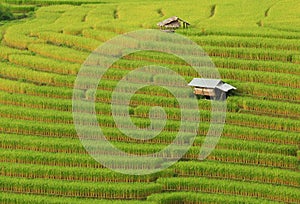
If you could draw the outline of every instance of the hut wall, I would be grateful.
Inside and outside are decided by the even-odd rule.
[[[211,96],[215,96],[215,92],[214,89],[202,88],[195,87],[194,90],[194,94],[198,95]]]

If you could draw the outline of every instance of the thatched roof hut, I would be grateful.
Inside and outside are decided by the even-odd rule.
[[[176,16],[174,16],[169,18],[161,22],[160,22],[156,24],[163,30],[168,29],[174,30],[180,27],[181,27],[181,23],[183,24],[183,28],[189,28],[187,27],[191,24],[183,20]]]

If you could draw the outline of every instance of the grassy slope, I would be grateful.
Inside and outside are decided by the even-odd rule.
[[[299,10],[299,4],[296,0],[280,1],[267,0],[262,3],[258,1],[254,2],[233,0],[219,1],[211,1],[205,0],[200,3],[196,1],[157,1],[153,3],[149,1],[139,2],[134,0],[129,2],[113,1],[104,4],[94,5],[86,4],[81,6],[63,5],[43,6],[36,11],[35,18],[8,26],[0,29],[4,30],[2,38],[3,47],[0,47],[1,55],[1,59],[7,63],[11,64],[7,68],[17,65],[24,70],[30,70],[34,69],[38,71],[35,76],[34,74],[28,76],[16,73],[8,74],[4,68],[0,74],[1,78],[5,78],[13,83],[19,81],[15,86],[17,88],[1,87],[2,92],[0,102],[3,106],[15,102],[15,104],[24,108],[24,112],[29,111],[30,113],[32,107],[39,108],[44,106],[35,107],[33,102],[29,103],[27,98],[22,101],[22,96],[26,97],[35,94],[38,96],[50,92],[51,86],[59,86],[58,83],[43,81],[39,75],[43,76],[46,78],[50,76],[44,71],[59,73],[63,76],[64,71],[60,71],[61,67],[68,66],[68,69],[72,69],[72,73],[77,71],[81,63],[89,53],[86,47],[91,48],[85,44],[90,42],[92,49],[95,42],[100,44],[106,40],[121,33],[138,29],[147,28],[156,28],[156,23],[170,16],[176,15],[191,23],[192,27],[188,30],[178,30],[178,32],[191,37],[192,39],[196,36],[200,36],[205,34],[210,35],[214,43],[214,35],[219,40],[224,36],[239,36],[240,39],[248,39],[244,36],[252,36],[249,41],[255,40],[259,41],[261,37],[284,43],[290,40],[288,39],[293,37],[297,41],[300,37],[299,29],[300,25]],[[285,135],[285,131],[280,131],[281,127],[285,125],[284,118],[290,118],[291,121],[296,122],[300,117],[298,109],[294,108],[293,117],[290,117],[288,113],[282,114],[285,111],[281,111],[281,115],[272,114],[265,110],[272,109],[271,102],[266,109],[263,106],[261,110],[257,110],[257,107],[249,108],[246,99],[249,101],[252,98],[258,101],[260,100],[267,103],[271,99],[274,101],[274,98],[266,96],[266,100],[260,95],[259,90],[255,91],[248,90],[246,98],[246,92],[241,92],[236,96],[238,103],[234,100],[229,100],[228,107],[236,107],[235,111],[231,108],[232,115],[238,115],[238,112],[244,112],[260,118],[265,115],[272,117],[271,122],[274,121],[273,128],[277,129],[275,132],[257,128],[253,128],[253,123],[245,121],[245,123],[240,122],[236,129],[242,128],[243,132],[246,136],[238,138],[239,132],[234,133],[228,132],[222,136],[235,138],[236,142],[233,142],[232,146],[228,145],[218,147],[225,150],[218,152],[209,159],[212,160],[212,167],[215,162],[219,168],[208,170],[202,175],[198,172],[185,175],[183,174],[178,177],[187,176],[191,177],[194,175],[210,178],[215,177],[222,179],[219,183],[214,179],[212,187],[207,186],[201,190],[205,195],[201,197],[191,193],[188,198],[183,194],[166,194],[157,195],[153,194],[149,199],[158,202],[167,203],[168,201],[172,203],[172,199],[182,200],[184,202],[199,200],[211,202],[223,203],[225,199],[228,202],[240,202],[244,199],[245,203],[268,202],[264,199],[272,200],[269,202],[282,201],[296,201],[294,200],[288,200],[300,194],[295,186],[299,187],[299,170],[295,167],[295,163],[291,164],[295,168],[279,171],[278,167],[283,168],[287,165],[286,161],[296,160],[295,149],[295,145],[298,149],[299,144],[290,145],[280,140],[273,143],[275,144],[282,143],[286,149],[290,149],[291,153],[288,160],[287,156],[278,155],[279,150],[282,146],[276,148],[276,145],[270,146],[256,135],[247,135],[246,132],[252,130],[256,133],[276,140],[277,135]],[[34,147],[36,143],[29,141],[27,143],[20,139],[20,145],[17,141],[9,143],[9,139],[5,140],[4,138],[9,136],[3,134],[0,141],[1,147],[0,151],[5,155],[9,155],[14,154],[14,157],[19,158],[19,162],[27,162],[31,168],[37,170],[32,175],[17,173],[17,169],[11,170],[12,174],[7,173],[0,171],[2,176],[8,176],[6,183],[4,177],[2,177],[2,182],[0,185],[3,190],[8,192],[12,191],[15,193],[19,190],[4,188],[3,186],[12,181],[20,183],[17,185],[25,185],[26,181],[18,178],[21,177],[33,178],[38,174],[44,181],[38,179],[35,183],[41,182],[42,185],[47,182],[47,179],[54,180],[47,176],[43,171],[38,169],[43,167],[34,164],[30,158],[25,158],[29,155],[36,155],[40,152],[54,152],[59,151],[63,147],[58,144],[49,147],[47,144],[40,144],[36,151]],[[262,194],[253,196],[249,189],[242,189],[248,193],[241,194],[237,191],[232,191],[233,196],[225,195],[226,192],[217,190],[214,186],[221,185],[225,188],[230,185],[230,180],[239,180],[235,184],[237,188],[243,185],[238,183],[244,180],[242,176],[238,175],[238,172],[222,174],[223,171],[228,171],[226,164],[231,163],[239,168],[247,163],[248,170],[247,174],[250,172],[255,172],[253,182],[258,183],[257,186],[263,186],[258,190]],[[72,202],[85,203],[89,203],[92,201],[88,200],[71,198],[65,199],[68,194],[62,194],[61,198],[52,199],[45,196],[46,194],[55,195],[48,188],[43,192],[31,192],[34,194],[40,194],[40,196],[19,196],[16,194],[11,194],[2,193],[2,199],[12,203],[17,202],[26,202],[30,200],[37,203],[40,202],[59,203],[63,202],[68,203]],[[257,83],[251,83],[250,76],[246,77],[239,81],[225,75],[226,80],[231,80],[233,84],[237,86],[239,90],[245,90],[248,86],[259,87],[265,87],[271,90],[286,90],[297,91],[297,88],[286,87],[279,85],[266,85],[268,81],[262,77]],[[288,53],[292,56],[290,61],[280,62],[280,59],[274,61],[281,65],[284,63],[288,66],[300,67],[297,61],[293,61],[294,57],[300,55],[299,46],[291,50],[287,48],[281,49],[270,44],[268,49],[273,52],[278,52],[280,57]],[[10,118],[14,120],[13,124],[10,128],[3,129],[1,133],[15,133],[16,131],[13,126],[20,122],[17,131],[23,134],[30,134],[30,130],[26,129],[25,122],[23,127],[21,127],[22,121],[15,120],[18,118],[26,118],[25,114],[19,117],[15,114],[2,114],[3,119]],[[29,55],[36,56],[37,59],[44,58],[48,59],[48,65],[42,64],[35,65],[34,61],[24,61],[22,63],[9,56],[14,54],[21,55]],[[77,158],[83,158],[82,163],[86,162],[86,159],[79,154],[71,147],[66,145],[65,149],[68,154],[69,161],[61,156],[57,160],[58,163],[62,161],[67,163],[70,161],[76,163]],[[284,109],[285,105],[295,107],[299,104],[299,100],[290,98],[286,99],[283,92],[279,94],[283,94],[283,98],[275,100],[280,101],[278,109]],[[246,142],[249,140],[256,140],[267,145],[255,148],[251,148],[245,144],[245,148],[239,144],[244,141]],[[46,32],[61,33],[66,36],[66,39],[60,38],[61,40],[57,38],[51,39],[45,35],[47,37],[41,37],[40,32]],[[52,153],[45,153],[44,157],[47,165],[47,169],[51,169],[51,165],[55,164],[55,155],[49,156]],[[43,102],[45,106],[51,102],[52,108],[59,107],[61,99],[55,99],[45,98]],[[268,67],[262,59],[258,60],[247,60],[247,57],[241,58],[247,63],[255,62],[266,70]],[[283,191],[277,196],[270,197],[262,192],[272,192],[277,189],[277,185],[282,186]],[[4,92],[12,92],[16,94],[16,101],[9,102],[10,99],[5,100]],[[41,126],[39,133],[46,137],[50,137],[44,130],[50,127],[44,123],[35,123]],[[49,123],[58,128],[57,135],[65,137],[67,135],[59,135],[59,127],[66,132],[64,128],[69,126],[60,124],[59,126],[55,124],[55,120],[50,120]],[[89,184],[91,178],[85,175],[80,178],[93,188],[96,189],[97,183],[95,182]],[[53,97],[56,93],[71,92],[71,88],[51,88],[57,92],[51,95]],[[271,73],[267,71],[255,72],[257,65],[250,65],[251,69],[253,73],[260,74],[265,76]],[[248,57],[255,52],[265,52],[263,47],[259,49],[246,49]],[[12,158],[4,158],[0,164],[0,169],[6,166],[4,162],[17,162]],[[253,157],[264,158],[263,162],[257,161],[251,164],[247,154]],[[44,86],[32,88],[34,82],[40,83],[41,80],[45,85],[50,85],[49,90]],[[262,166],[258,163],[267,162],[269,157],[270,165],[277,168],[271,168]],[[204,192],[215,193],[225,194],[219,198],[213,196]],[[283,185],[284,181],[278,181],[287,174],[289,182]],[[40,115],[36,114],[36,120],[44,120],[47,115]],[[166,191],[176,191],[176,187],[168,187],[161,188]],[[5,149],[19,149],[21,150],[8,154]],[[210,46],[210,42],[203,39],[203,44],[204,48]],[[75,175],[75,168],[70,167],[68,171],[70,174]],[[64,1],[46,1],[47,5],[50,2],[60,4]],[[233,69],[229,69],[231,76],[238,73]],[[264,177],[273,184],[258,184],[265,182]],[[78,37],[70,39],[70,43],[66,43],[70,35]],[[272,170],[272,176],[262,173],[260,172],[268,172]],[[61,186],[69,184],[69,181],[59,183]],[[223,45],[221,41],[221,47],[225,46],[226,39],[230,41],[230,38],[226,38]],[[68,94],[66,103],[70,104],[70,98]],[[75,197],[76,193],[73,194],[66,189],[62,191],[70,193]],[[172,177],[173,174],[165,173],[167,174],[162,176]],[[85,41],[86,38],[94,39],[96,41]],[[295,135],[300,132],[290,131],[290,133]],[[29,192],[24,187],[21,193]],[[165,179],[165,183],[172,182],[172,180]],[[121,65],[124,70],[129,65]],[[39,141],[41,136],[33,136]],[[283,162],[276,159],[282,156]],[[235,56],[227,59],[234,61]],[[216,171],[215,174],[210,174],[209,171]],[[296,84],[299,76],[295,75]],[[234,124],[229,131],[234,131]],[[288,72],[282,76],[289,77]],[[55,116],[49,112],[50,118]],[[66,173],[66,170],[61,170],[62,174]],[[98,203],[106,203],[109,201],[101,201]],[[219,166],[224,164],[224,170]],[[177,169],[171,169],[175,174]],[[295,177],[296,183],[291,182]],[[276,178],[276,171],[278,168],[278,175]],[[248,180],[245,185],[251,184]],[[147,63],[147,58],[142,59]],[[233,42],[234,45],[238,45],[237,42]],[[243,48],[235,48],[236,51]],[[88,193],[82,197],[88,197]],[[261,36],[258,40],[254,38]],[[278,124],[279,119],[282,126]],[[184,161],[181,161],[184,168]],[[257,197],[263,200],[256,200]],[[45,44],[55,44],[50,46]],[[26,95],[24,90],[28,90]],[[231,149],[226,153],[226,149]],[[193,160],[191,157],[186,159]],[[38,1],[32,1],[33,4]],[[53,66],[50,64],[53,60]],[[295,94],[300,92],[291,92]],[[64,176],[60,179],[66,179]],[[266,191],[262,189],[267,187]],[[226,60],[226,56],[222,59]],[[1,84],[5,84],[4,80]],[[74,139],[78,143],[78,139]],[[238,151],[242,151],[240,155]],[[272,142],[272,139],[267,140]],[[268,154],[263,153],[268,151]],[[202,172],[202,169],[197,170]],[[45,161],[38,161],[42,163]],[[256,174],[260,176],[255,177]],[[9,177],[15,177],[15,179],[11,178]],[[284,194],[286,192],[291,194]],[[57,79],[60,78],[56,75]],[[224,156],[221,155],[225,152]],[[169,62],[163,62],[166,64]],[[291,130],[294,128],[288,128]],[[22,148],[24,151],[22,154]],[[79,186],[77,182],[77,188]],[[109,196],[105,198],[111,198]],[[183,184],[181,187],[184,188]],[[288,150],[284,152],[289,152]]]

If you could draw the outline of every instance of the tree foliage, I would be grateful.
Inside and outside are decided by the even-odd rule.
[[[0,18],[1,22],[3,20],[12,20],[14,17],[12,13],[9,8],[10,7],[3,6],[5,5],[0,4]]]

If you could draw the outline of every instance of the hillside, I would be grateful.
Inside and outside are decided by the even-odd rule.
[[[10,21],[1,21],[0,28],[0,203],[145,203],[289,203],[300,203],[300,149],[300,2],[296,0],[269,0],[261,1],[231,0],[176,1],[98,0],[0,0],[5,6],[9,7],[17,19]],[[141,164],[145,170],[158,167],[164,170],[152,174],[140,175],[123,174],[107,168],[92,158],[79,138],[74,125],[73,111],[74,83],[82,65],[92,52],[107,41],[121,34],[143,29],[158,29],[156,23],[172,16],[178,16],[192,24],[188,29],[180,28],[175,32],[200,45],[215,65],[222,80],[235,86],[237,90],[228,95],[226,118],[221,137],[212,153],[203,161],[198,160],[200,150],[210,129],[212,104],[210,100],[197,99],[201,121],[191,148],[174,165],[162,164],[159,157],[150,161],[135,159],[137,167],[128,160],[109,156],[105,160],[117,169],[128,165],[132,172]],[[123,57],[114,63],[103,76],[95,93],[87,88],[78,89],[76,94],[88,100],[96,96],[95,110],[99,124],[108,141],[115,147],[130,154],[139,156],[159,152],[173,142],[180,125],[181,110],[175,96],[161,87],[147,86],[138,90],[130,100],[128,111],[133,123],[142,128],[150,127],[150,107],[159,106],[165,108],[167,121],[164,130],[155,138],[141,141],[129,137],[120,130],[113,119],[111,107],[113,91],[119,81],[133,70],[148,65],[156,65],[166,67],[176,72],[188,81],[198,76],[185,61],[171,54],[149,51],[140,51]],[[159,81],[172,85],[173,78],[160,78],[145,72],[140,75],[148,80]],[[128,97],[124,86],[120,101]],[[185,140],[189,140],[191,132],[187,131]],[[190,88],[190,98],[194,97]],[[191,106],[189,112],[195,113]]]

